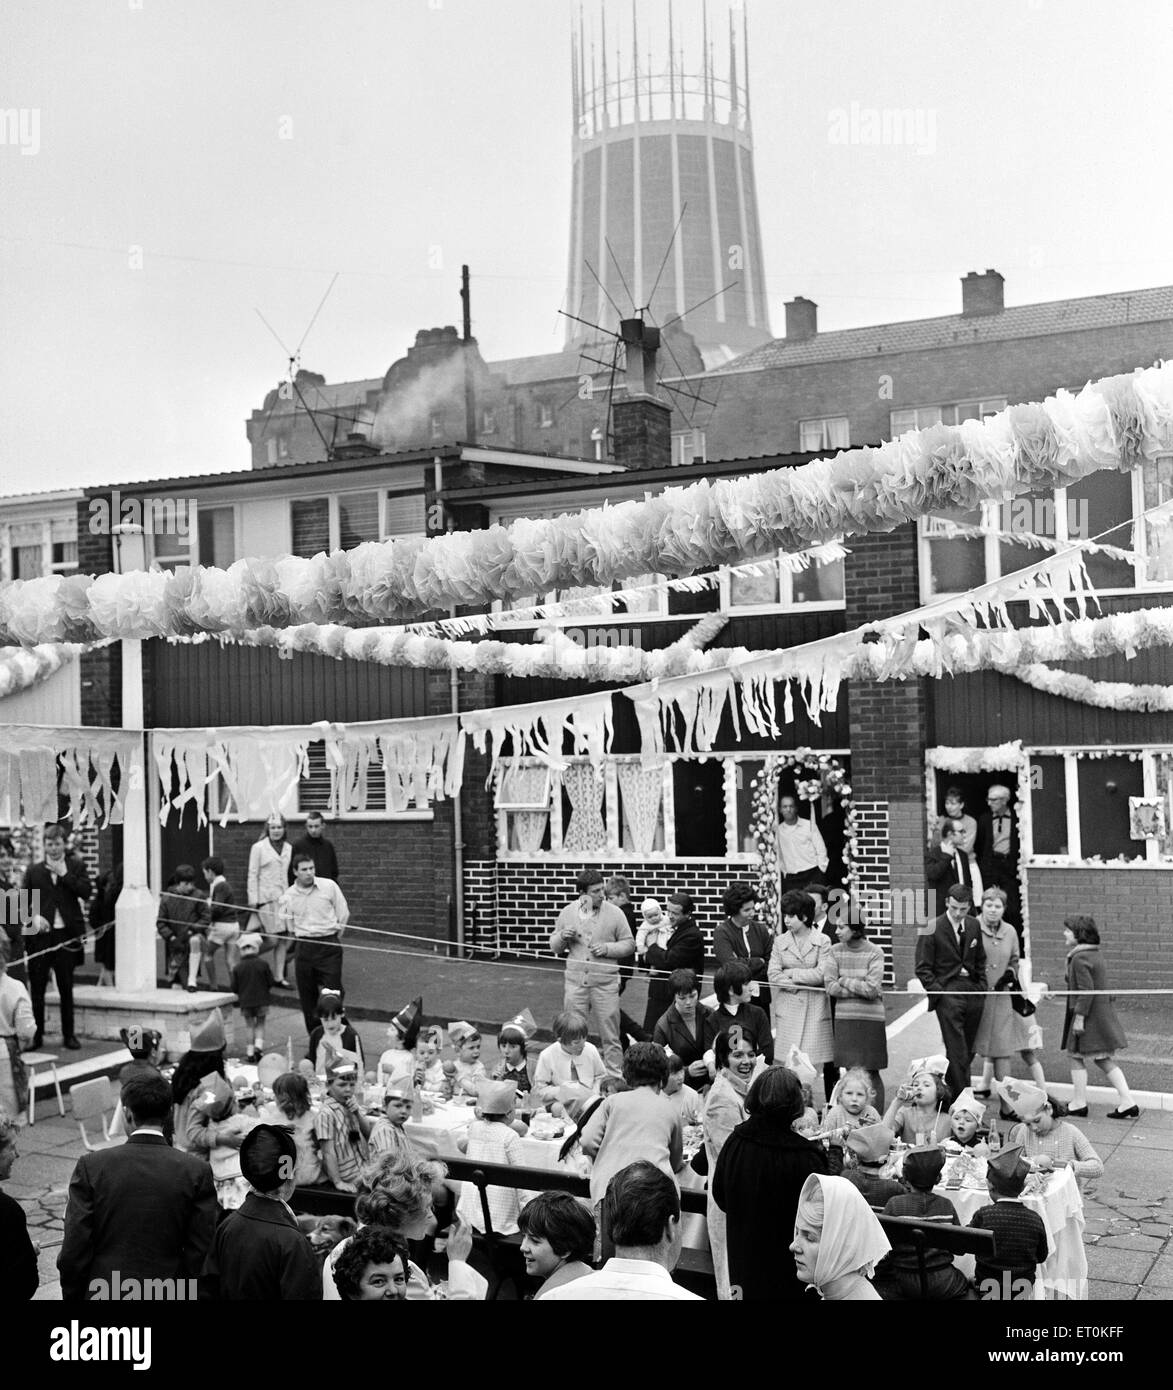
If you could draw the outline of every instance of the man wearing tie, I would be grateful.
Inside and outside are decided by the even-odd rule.
[[[61,1029],[65,1048],[76,1050],[82,1046],[75,1034],[73,998],[73,974],[76,963],[84,958],[85,916],[81,905],[92,897],[92,886],[81,856],[67,854],[65,829],[55,824],[44,829],[44,861],[30,866],[26,872],[23,887],[39,905],[39,911],[25,931],[27,954],[37,956],[28,963],[30,990],[37,1030],[33,1045],[34,1049],[42,1046],[45,1029],[45,998],[50,972],[54,975],[59,992]]]
[[[1021,922],[1018,876],[1019,856],[1019,837],[1017,820],[1010,808],[1011,792],[1005,785],[993,784],[987,791],[988,810],[978,818],[974,850],[984,887],[999,886],[1007,895],[1006,918],[1017,925]],[[1023,931],[1018,925],[1020,940]]]
[[[956,883],[947,890],[945,913],[918,931],[914,969],[929,995],[928,1009],[936,1012],[948,1063],[947,1082],[955,1098],[970,1084],[971,1065],[987,987],[984,950],[978,921],[968,914],[972,898],[968,887]]]
[[[974,856],[962,852],[953,820],[945,820],[941,826],[939,844],[930,848],[926,873],[929,883],[934,885],[936,890],[936,908],[938,915],[946,911],[946,895],[948,887],[956,883],[969,887],[973,901],[980,901],[983,890],[983,880]]]

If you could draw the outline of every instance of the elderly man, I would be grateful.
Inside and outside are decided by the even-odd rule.
[[[987,791],[988,810],[978,817],[974,850],[984,887],[999,886],[1007,895],[1006,918],[1016,926],[1021,940],[1022,936],[1018,875],[1020,851],[1018,822],[1010,804],[1012,795],[1009,788],[1001,784],[992,784]]]
[[[614,1243],[615,1253],[600,1270],[540,1294],[540,1301],[702,1301],[699,1296],[676,1284],[671,1276],[679,1260],[682,1243],[680,1198],[675,1182],[652,1163],[642,1160],[620,1170],[610,1179],[602,1204],[604,1226]]]
[[[316,1006],[322,989],[342,990],[342,932],[349,919],[348,905],[338,885],[330,879],[316,877],[314,857],[305,850],[292,855],[295,880],[278,901],[278,916],[286,932],[292,932],[297,942],[295,977],[307,1033],[311,1034],[318,1025]]]
[[[604,899],[604,880],[599,870],[587,869],[577,875],[578,899],[561,910],[550,937],[550,949],[557,956],[568,956],[564,988],[564,1009],[588,1017],[593,1009],[600,1037],[604,1062],[611,1075],[621,1075],[623,1056],[619,1038],[619,962],[632,956],[636,946],[626,918],[620,909]]]

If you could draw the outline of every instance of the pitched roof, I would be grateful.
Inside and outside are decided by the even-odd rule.
[[[745,354],[724,367],[714,369],[709,376],[774,369],[897,352],[922,351],[969,344],[1035,337],[1062,332],[1083,331],[1173,318],[1173,285],[1124,292],[1010,307],[986,316],[953,315],[817,333],[816,337],[795,342],[781,337]]]

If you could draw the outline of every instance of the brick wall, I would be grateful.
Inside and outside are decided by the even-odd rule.
[[[1066,949],[1061,931],[1064,917],[1077,913],[1092,915],[1100,931],[1110,987],[1124,989],[1173,989],[1173,955],[1158,945],[1168,923],[1173,895],[1173,879],[1166,870],[1114,870],[1110,868],[1042,867],[1028,870],[1031,942],[1034,979],[1063,989]]]
[[[498,927],[502,951],[548,951],[548,938],[559,910],[577,897],[575,878],[586,864],[565,862],[479,860],[465,863],[465,897],[478,899],[477,944],[495,948]],[[606,876],[621,875],[629,881],[636,906],[644,897],[657,897],[663,905],[673,892],[688,891],[696,905],[696,919],[709,949],[715,927],[723,918],[722,900],[725,889],[737,882],[757,883],[757,873],[752,865],[729,865],[720,860],[707,861],[605,862],[591,864]]]
[[[893,984],[893,938],[892,915],[889,893],[892,886],[889,869],[890,841],[889,807],[886,801],[855,801],[852,808],[855,839],[853,866],[853,886],[860,899],[867,904],[869,917],[869,938],[885,952],[885,985]]]

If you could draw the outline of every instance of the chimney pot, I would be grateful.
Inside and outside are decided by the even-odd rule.
[[[813,338],[817,335],[817,304],[799,295],[793,300],[785,304],[785,336],[788,341],[802,342]]]
[[[988,315],[1002,312],[1004,308],[1004,277],[994,269],[988,267],[984,274],[974,271],[969,273],[961,279],[962,295],[962,315],[968,317]]]

